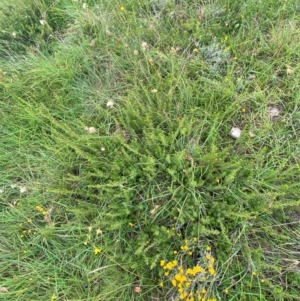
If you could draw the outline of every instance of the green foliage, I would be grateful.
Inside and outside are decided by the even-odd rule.
[[[0,212],[1,286],[7,289],[6,300],[142,300],[149,299],[172,300],[175,290],[159,262],[177,260],[185,271],[201,264],[208,249],[217,261],[208,281],[206,300],[299,300],[299,158],[299,107],[297,67],[298,50],[297,5],[295,1],[271,1],[257,5],[257,1],[179,1],[85,1],[16,1],[14,10],[5,1],[0,11],[0,93],[1,155]],[[243,133],[239,139],[230,138],[229,131],[234,126],[241,128]],[[279,111],[276,117],[269,113],[275,107]]]
[[[52,52],[56,42],[56,35],[59,35],[63,30],[67,28],[68,16],[64,11],[66,7],[66,5],[71,3],[71,1],[59,1],[59,2],[50,0],[42,1],[26,0],[28,1],[16,1],[13,6],[11,3],[4,1],[0,10],[1,20],[0,26],[4,29],[0,32],[1,44],[1,55],[10,56],[14,54],[23,54],[27,52],[31,52],[40,51],[46,54],[47,53]]]

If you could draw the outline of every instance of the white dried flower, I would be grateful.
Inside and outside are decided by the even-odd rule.
[[[151,58],[150,57],[148,61],[152,67],[153,65],[154,67],[154,60]]]
[[[88,8],[88,4],[87,3],[83,3],[82,7],[84,8],[82,9],[87,9]]]
[[[12,35],[15,39],[16,37],[16,32],[13,32]]]
[[[159,205],[155,205],[153,209],[151,211],[150,209],[150,214],[153,215],[156,213],[160,206]]]
[[[84,130],[91,134],[96,133],[97,129],[96,131],[95,127],[84,127]]]
[[[152,88],[151,93],[157,93],[159,91],[157,89],[153,89]]]
[[[251,138],[255,137],[255,134],[251,131],[249,131],[249,135]]]
[[[28,189],[24,186],[20,186],[19,189],[20,189],[20,193],[25,193],[27,190]]]
[[[142,42],[141,47],[143,51],[146,51],[147,47],[148,49],[148,44],[146,42]]]
[[[89,127],[88,133],[89,132],[91,134],[96,133],[96,131],[95,127]]]
[[[230,132],[230,136],[236,139],[240,138],[241,134],[241,130],[237,127],[233,127]]]
[[[139,54],[138,50],[134,50],[133,53],[135,56],[139,55]]]
[[[273,118],[274,117],[278,117],[280,114],[280,109],[278,107],[274,106],[268,106],[267,108],[269,117]]]
[[[287,67],[286,71],[287,75],[291,75],[293,73],[293,69],[288,65],[286,65],[286,69]]]
[[[105,151],[105,147],[101,147],[100,149],[102,152]]]
[[[248,76],[248,80],[254,80],[256,78],[255,74],[249,74]]]
[[[40,23],[43,27],[46,23],[47,22],[43,19],[40,19],[42,20],[39,20]]]
[[[0,193],[1,195],[4,191],[5,190],[0,189]]]
[[[92,39],[89,45],[90,47],[94,47],[96,42],[96,39]]]
[[[113,108],[114,104],[114,102],[112,101],[108,101],[106,105],[107,105],[108,108]]]

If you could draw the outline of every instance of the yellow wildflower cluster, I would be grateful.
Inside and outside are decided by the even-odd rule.
[[[42,208],[41,206],[37,205],[35,208],[35,209],[44,215],[47,215],[47,211]]]
[[[180,247],[182,249],[180,250],[187,251],[189,249],[187,245],[184,245]]]
[[[163,259],[162,261],[161,259],[160,266],[164,268],[162,269],[169,270],[170,270],[177,266],[178,263],[177,260],[175,260],[171,262],[166,263]]]
[[[176,290],[178,294],[179,300],[190,301],[216,301],[216,298],[208,298],[208,294],[204,286],[209,278],[215,274],[214,264],[215,260],[210,253],[206,252],[205,256],[204,267],[197,265],[188,268],[184,268],[183,266],[178,264],[177,260],[170,261],[168,262],[164,260],[160,260],[160,266],[165,270],[164,275],[169,277],[170,281],[172,285]],[[187,244],[181,247],[181,251],[186,251],[188,248]],[[205,250],[210,251],[210,246]]]

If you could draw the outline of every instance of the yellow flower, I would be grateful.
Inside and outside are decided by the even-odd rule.
[[[94,250],[94,254],[97,255],[101,252],[101,249],[99,248],[95,248]]]
[[[208,260],[212,259],[211,258],[210,254],[206,254],[205,258]]]
[[[225,294],[229,294],[229,290],[227,289],[224,290]]]
[[[175,280],[176,280],[181,283],[187,280],[186,276],[181,274],[176,274],[175,276]]]
[[[193,253],[191,251],[187,253],[189,254],[187,255],[192,256]]]
[[[206,249],[206,251],[211,251],[211,246],[207,246]]]
[[[186,274],[189,275],[194,275],[194,273],[192,269],[190,268],[189,267],[186,271]]]
[[[129,222],[128,225],[131,227],[133,227],[133,223]]]
[[[179,298],[182,300],[186,298],[187,296],[187,292],[182,292],[184,293],[180,294]]]
[[[125,11],[125,7],[123,6],[121,6],[120,9],[121,11]]]
[[[161,287],[165,287],[164,286],[163,282],[160,282],[159,286]]]
[[[57,296],[54,294],[52,295],[50,300],[53,301],[57,299]]]
[[[43,210],[44,209],[40,206],[38,204],[35,208],[37,209],[35,210],[42,212]]]
[[[175,254],[176,256],[177,252],[176,249],[175,251],[174,249],[173,254]]]
[[[265,279],[261,279],[261,283],[264,283],[265,281]]]
[[[195,266],[192,271],[192,275],[194,275],[194,276],[198,273],[202,271],[202,268],[199,266]]]
[[[171,279],[173,280],[171,282],[173,286],[176,286],[177,283],[175,279]]]
[[[209,270],[210,275],[212,275],[212,277],[215,273],[215,270],[212,268],[210,269]]]
[[[164,273],[165,276],[169,276],[169,271],[168,271]]]
[[[165,261],[163,260],[160,261],[160,265],[162,268],[165,264]]]
[[[252,272],[252,276],[257,276],[257,274],[254,270],[254,272]]]

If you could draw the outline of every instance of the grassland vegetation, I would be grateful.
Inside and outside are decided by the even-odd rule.
[[[60,0],[3,0],[0,9],[0,127],[1,131],[0,158],[0,300],[52,300],[98,300],[273,301],[300,300],[300,186],[299,182],[300,126],[299,66],[300,46],[300,1],[215,0],[123,0]]]

